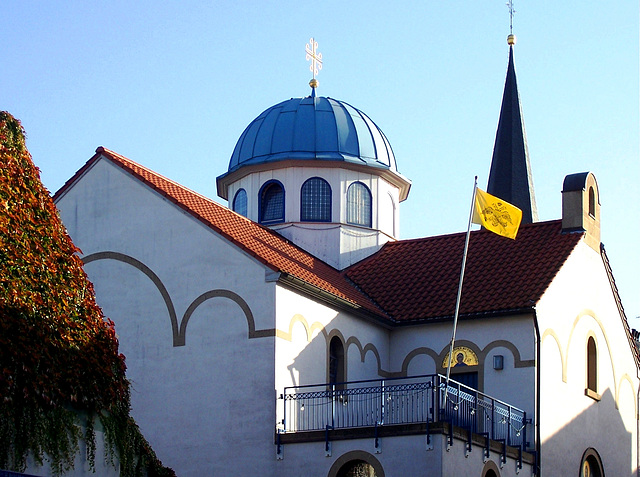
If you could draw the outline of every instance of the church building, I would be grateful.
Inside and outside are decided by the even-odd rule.
[[[309,96],[281,101],[253,119],[238,140],[227,169],[217,179],[217,189],[228,208],[102,146],[53,197],[62,219],[78,248],[104,314],[114,320],[132,389],[132,414],[162,462],[181,476],[235,475],[344,477],[469,476],[632,476],[638,473],[638,420],[640,355],[630,330],[600,235],[600,192],[594,173],[581,171],[556,180],[561,188],[562,218],[539,222],[513,56],[515,38],[510,35],[508,67],[487,191],[523,210],[523,219],[515,241],[483,229],[471,232],[454,348],[449,350],[466,233],[400,240],[400,203],[408,198],[412,182],[401,174],[388,138],[364,112],[344,101],[317,95],[315,78]]]

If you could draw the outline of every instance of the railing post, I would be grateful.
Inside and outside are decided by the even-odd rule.
[[[512,414],[511,410],[512,408],[510,404],[508,407],[508,411],[507,432],[507,441],[508,445],[512,445],[511,438],[512,418]]]
[[[287,429],[286,408],[287,406],[286,391],[286,387],[282,396],[283,398],[283,419],[282,421],[283,429],[286,433]]]
[[[492,415],[491,420],[491,439],[495,441],[495,399],[491,397],[491,406],[492,410],[491,411]]]
[[[437,414],[438,412],[437,422],[444,421],[445,417],[443,401],[442,394],[442,390],[441,386],[446,386],[446,384],[440,382],[441,378],[438,374],[437,381],[436,393],[437,401]]]
[[[329,438],[329,430],[331,429],[335,429],[332,427],[327,425],[325,428],[325,456],[330,457],[332,453],[331,442]]]
[[[336,388],[335,384],[332,384],[331,389],[331,428],[335,428],[336,400]]]
[[[276,440],[276,459],[278,460],[282,460],[283,458],[283,451],[281,441],[281,429],[277,429]]]
[[[384,380],[381,380],[380,394],[381,398],[381,403],[380,410],[381,414],[380,415],[380,424],[384,424],[385,414],[385,394],[384,390],[385,382]]]
[[[460,415],[462,411],[462,406],[461,389],[461,385],[462,384],[458,383],[457,390],[457,404],[453,407],[458,409],[456,409],[456,425],[461,426],[462,426],[463,422],[460,417]]]
[[[523,414],[523,421],[522,426],[523,424],[522,441],[522,447],[525,451],[526,450],[527,442],[527,424],[526,411],[524,411]]]

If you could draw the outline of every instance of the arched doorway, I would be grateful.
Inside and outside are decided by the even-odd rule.
[[[585,451],[583,455],[580,470],[580,477],[604,477],[604,470],[602,462],[599,455],[595,449],[590,448]]]
[[[492,461],[488,461],[483,468],[483,470],[481,476],[484,477],[500,477],[500,472],[496,464]]]
[[[348,452],[339,457],[333,464],[328,474],[328,477],[385,477],[384,470],[379,460],[374,456],[367,452],[358,450]]]

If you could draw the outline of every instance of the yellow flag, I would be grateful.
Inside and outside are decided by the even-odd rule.
[[[487,193],[478,188],[476,194],[472,222],[478,224],[495,233],[515,240],[522,217],[522,211],[515,206]]]

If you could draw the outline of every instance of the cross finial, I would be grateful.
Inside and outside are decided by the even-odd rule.
[[[508,0],[506,4],[508,6],[510,17],[510,34],[513,35],[513,17],[516,12],[514,8],[513,1],[514,0]]]
[[[315,89],[318,85],[318,81],[316,80],[316,76],[322,68],[322,53],[317,52],[318,43],[311,37],[309,42],[306,46],[306,59],[307,61],[311,60],[310,70],[313,75],[313,77],[309,84],[312,88],[312,92],[315,97]]]

